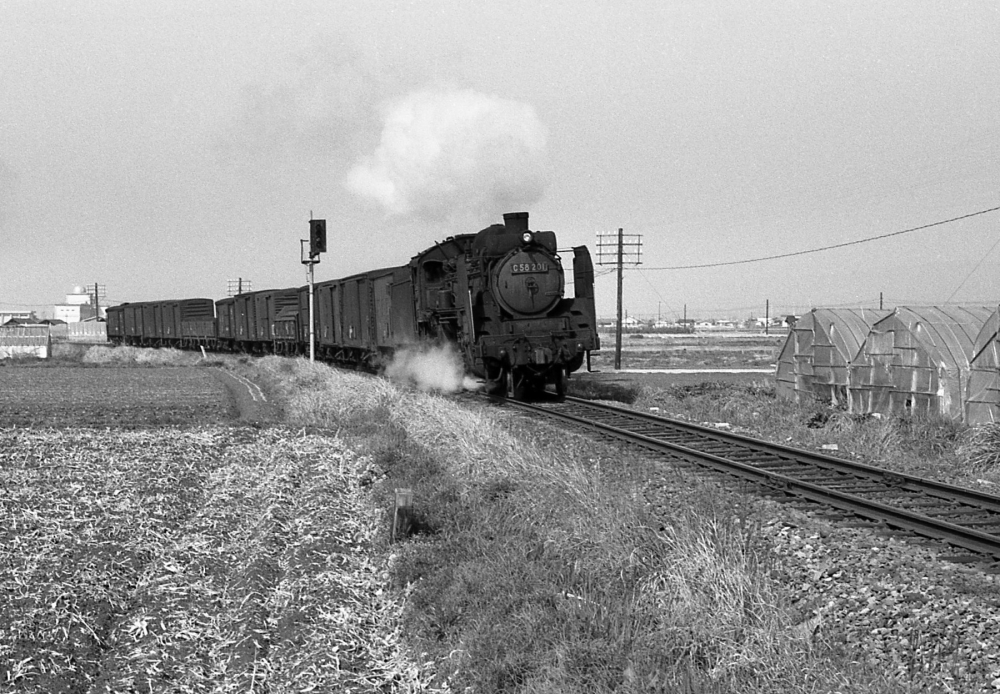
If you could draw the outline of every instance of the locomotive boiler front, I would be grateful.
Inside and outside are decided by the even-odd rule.
[[[495,298],[504,309],[515,316],[534,316],[552,310],[562,297],[564,288],[564,275],[558,259],[544,247],[534,244],[528,240],[525,246],[512,250],[493,267],[492,285],[495,289]],[[530,232],[525,232],[524,237],[530,239]]]

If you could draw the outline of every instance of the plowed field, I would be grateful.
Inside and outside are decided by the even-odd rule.
[[[225,386],[209,369],[189,367],[159,368],[133,368],[67,366],[46,368],[0,368],[0,427],[124,427],[128,428],[215,423],[231,419],[236,414],[232,397]]]

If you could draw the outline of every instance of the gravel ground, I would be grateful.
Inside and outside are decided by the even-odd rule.
[[[796,612],[797,628],[813,646],[844,654],[852,661],[874,665],[878,671],[896,679],[906,692],[964,693],[1000,691],[1000,577],[983,570],[984,564],[967,565],[948,560],[949,550],[941,545],[891,536],[875,527],[845,527],[824,519],[829,510],[802,502],[803,506],[758,498],[761,537],[766,540],[775,561],[771,577],[783,586],[790,605]],[[690,470],[676,470],[646,486],[646,499],[653,507],[668,511],[678,490],[715,482],[701,478],[693,483]]]
[[[947,550],[890,537],[873,529],[836,527],[816,517],[816,512],[803,512],[769,501],[774,513],[762,529],[783,561],[779,576],[802,618],[804,628],[814,630],[814,640],[876,665],[908,684],[912,691],[955,692],[1000,691],[1000,594],[997,575],[985,573],[980,566],[963,565],[946,560]]]

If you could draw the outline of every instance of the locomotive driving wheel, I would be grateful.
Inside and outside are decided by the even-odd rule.
[[[504,395],[506,390],[506,370],[500,366],[492,368],[487,364],[486,371],[485,382],[484,386],[487,393],[491,395]]]
[[[563,397],[567,394],[568,380],[568,370],[564,367],[560,367],[557,371],[555,378],[555,387],[556,393],[559,397]]]

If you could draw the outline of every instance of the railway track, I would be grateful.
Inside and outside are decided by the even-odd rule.
[[[1000,568],[1000,497],[787,446],[773,444],[721,430],[570,397],[564,399],[532,403],[505,401],[507,405],[615,439],[629,442],[672,459],[741,478],[775,492],[815,502],[886,526],[942,542],[993,562],[991,568]]]

